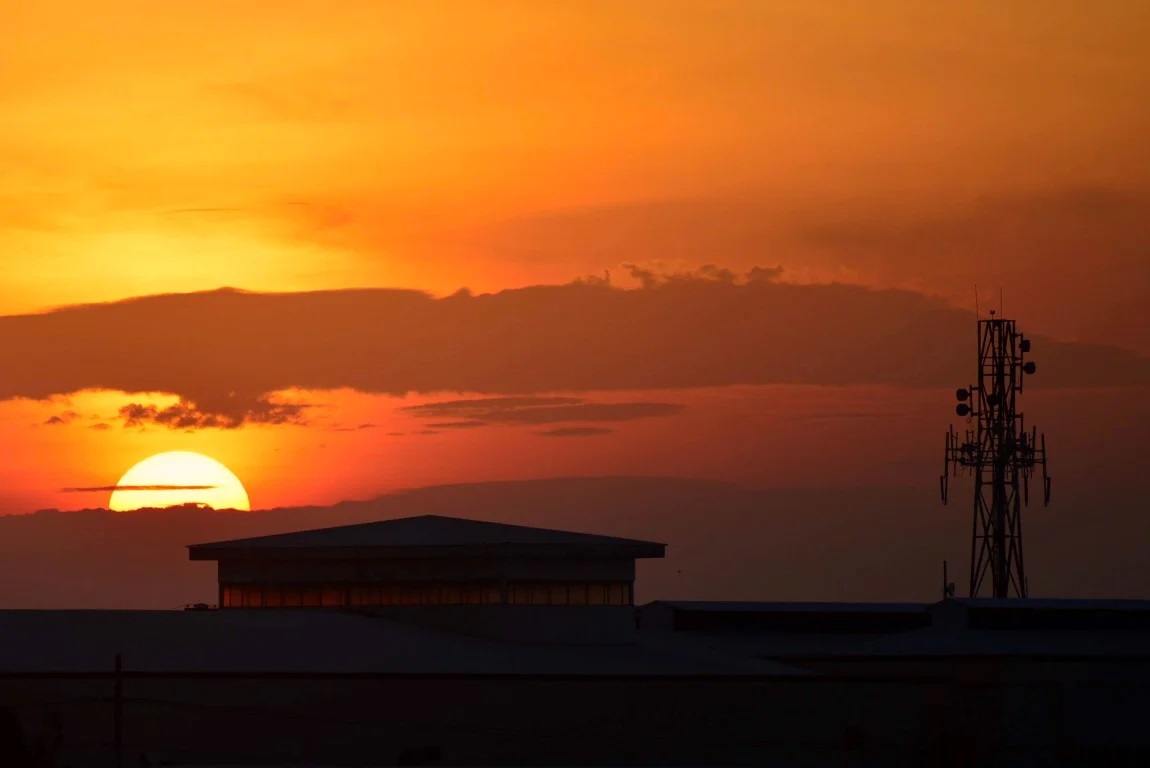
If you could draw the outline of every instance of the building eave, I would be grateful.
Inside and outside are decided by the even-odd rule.
[[[335,560],[476,558],[485,559],[557,559],[561,558],[582,559],[641,559],[665,557],[666,545],[646,542],[623,544],[616,543],[604,544],[492,544],[397,546],[325,547],[241,546],[204,544],[188,546],[189,560],[199,561],[244,560]]]

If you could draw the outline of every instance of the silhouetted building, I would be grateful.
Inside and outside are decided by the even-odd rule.
[[[190,560],[218,560],[219,604],[222,608],[349,608],[403,620],[510,639],[579,642],[621,642],[634,634],[633,600],[636,558],[663,558],[664,544],[585,534],[430,515],[189,546]],[[532,609],[540,605],[551,608],[544,613]]]
[[[659,543],[431,515],[189,546],[189,559],[219,561],[220,607],[364,607],[436,605],[632,605],[636,558],[663,558],[666,546]]]
[[[635,558],[664,556],[662,544],[439,517],[415,518],[191,546],[191,559],[218,561],[222,608],[178,611],[0,611],[0,716],[0,752],[31,755],[30,745],[49,745],[61,765],[134,765],[147,753],[156,764],[380,765],[436,762],[455,765],[977,765],[981,766],[1143,764],[1150,759],[1150,736],[1139,719],[1150,703],[1150,604],[1136,601],[948,600],[938,603],[815,603],[660,601],[632,607]]]

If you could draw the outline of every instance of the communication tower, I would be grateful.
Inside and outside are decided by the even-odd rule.
[[[988,319],[978,321],[979,367],[977,384],[956,390],[956,413],[973,424],[961,437],[951,426],[946,435],[944,472],[940,479],[942,502],[947,504],[949,478],[961,471],[974,475],[973,526],[971,549],[969,597],[977,597],[989,573],[994,598],[1027,597],[1028,589],[1023,557],[1022,507],[1029,503],[1029,479],[1041,466],[1043,504],[1049,504],[1051,482],[1047,473],[1045,437],[1032,428],[1028,433],[1021,413],[1016,410],[1017,397],[1023,390],[1024,378],[1035,373],[1036,363],[1025,360],[1032,343],[1016,330],[1015,321],[995,317],[993,309]]]

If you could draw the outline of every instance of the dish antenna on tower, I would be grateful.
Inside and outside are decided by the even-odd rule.
[[[949,478],[961,470],[974,475],[973,511],[969,595],[976,598],[989,574],[992,594],[996,598],[1028,596],[1028,583],[1024,568],[1021,508],[1029,502],[1029,478],[1041,468],[1043,504],[1049,504],[1051,482],[1047,472],[1045,436],[1032,429],[1027,433],[1022,413],[1017,411],[1017,395],[1022,394],[1025,378],[1036,373],[1036,363],[1024,359],[1031,349],[1031,341],[1015,330],[1015,321],[999,318],[992,309],[987,320],[978,319],[979,361],[978,384],[956,390],[956,414],[975,423],[962,437],[951,427],[946,435],[944,472],[939,480],[943,504],[948,503]]]

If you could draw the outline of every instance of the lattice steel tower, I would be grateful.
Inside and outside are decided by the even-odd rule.
[[[991,310],[989,319],[978,321],[979,364],[978,385],[956,390],[956,414],[976,423],[961,438],[951,426],[946,436],[944,473],[940,479],[943,504],[948,502],[948,478],[962,470],[975,475],[969,596],[977,597],[989,572],[993,598],[1026,597],[1028,592],[1023,556],[1022,507],[1029,502],[1029,478],[1041,466],[1043,503],[1050,503],[1050,479],[1047,473],[1045,437],[1033,429],[1027,433],[1022,413],[1016,411],[1016,398],[1023,390],[1024,377],[1035,373],[1036,363],[1024,360],[1032,344],[1015,329],[1015,321],[996,318]]]

